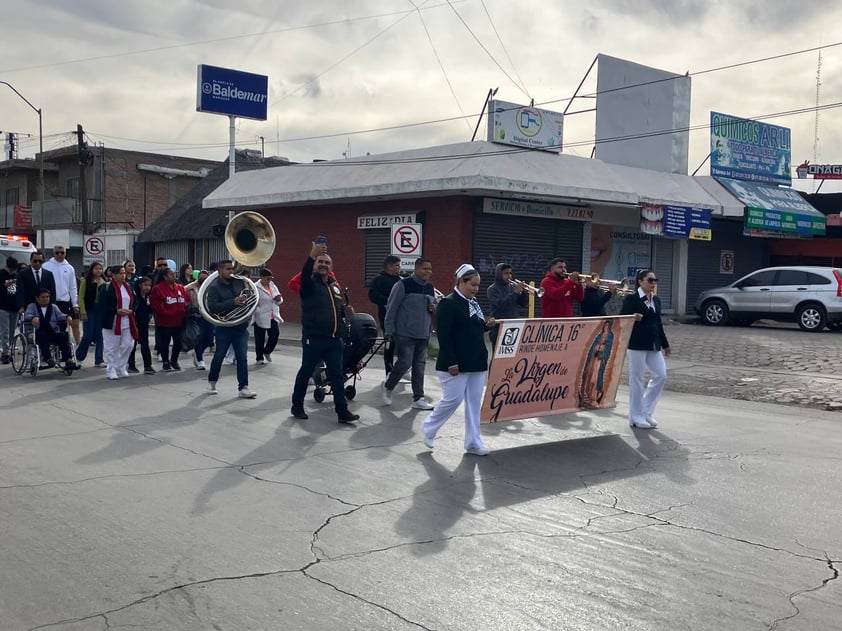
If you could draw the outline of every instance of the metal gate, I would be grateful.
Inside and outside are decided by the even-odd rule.
[[[569,271],[581,270],[582,260],[583,222],[552,220],[524,217],[514,217],[477,212],[474,219],[473,263],[481,274],[482,282],[478,298],[484,310],[488,310],[487,287],[493,282],[496,265],[504,262],[512,265],[515,278],[528,282],[534,280],[537,286],[545,274],[548,262],[555,257],[565,257]],[[540,301],[536,301],[536,312],[540,311]]]
[[[712,241],[690,240],[688,246],[688,272],[686,313],[692,313],[696,298],[705,290],[729,284],[737,280],[742,276],[760,268],[768,266],[769,260],[768,247],[765,239],[742,236],[743,224],[741,220],[712,219]],[[734,252],[734,271],[730,274],[720,273],[720,262],[723,251]]]
[[[391,228],[381,229],[365,229],[365,265],[363,282],[367,288],[371,281],[379,272],[383,270],[383,264],[385,257],[391,253]]]
[[[189,243],[186,239],[179,241],[168,241],[155,243],[155,258],[164,258],[173,260],[177,267],[184,263],[188,262],[189,250]]]

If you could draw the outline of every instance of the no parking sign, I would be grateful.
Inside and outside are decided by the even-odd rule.
[[[398,224],[396,223],[391,225],[391,254],[401,258],[401,271],[412,271],[414,268],[414,263],[416,259],[422,256],[422,244],[423,238],[422,225],[417,223],[408,223]]]

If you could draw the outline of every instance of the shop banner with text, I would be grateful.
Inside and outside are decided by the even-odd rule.
[[[544,318],[502,321],[481,409],[481,423],[492,423],[593,409],[614,407],[626,351],[635,316],[614,316],[589,318]]]

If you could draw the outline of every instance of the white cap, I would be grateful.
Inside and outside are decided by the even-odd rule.
[[[463,264],[456,270],[455,275],[456,279],[460,279],[468,273],[476,270],[471,264]]]

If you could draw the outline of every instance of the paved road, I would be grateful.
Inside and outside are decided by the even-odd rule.
[[[842,542],[839,537],[842,436],[839,413],[667,391],[659,411],[659,430],[631,431],[625,423],[625,388],[618,409],[506,424],[484,429],[491,457],[463,456],[460,416],[446,426],[432,454],[422,446],[419,431],[423,413],[410,410],[406,386],[399,385],[392,408],[381,406],[378,369],[366,370],[353,406],[363,417],[357,428],[338,425],[329,405],[308,401],[310,421],[289,418],[289,384],[297,366],[298,350],[290,345],[278,352],[275,363],[253,369],[251,380],[260,397],[247,402],[234,398],[233,367],[226,367],[218,397],[204,396],[203,374],[192,371],[109,382],[92,368],[70,378],[45,373],[34,379],[0,373],[6,403],[0,422],[0,630],[100,631],[122,628],[144,631],[403,630],[770,630],[840,629]],[[671,383],[694,371],[737,370],[693,362],[701,339],[713,340],[710,328],[675,326],[669,330],[680,359],[673,360]],[[795,346],[818,343],[821,335],[723,329],[716,348],[729,349],[739,339],[790,339]],[[426,380],[432,398],[441,392],[434,378]]]

